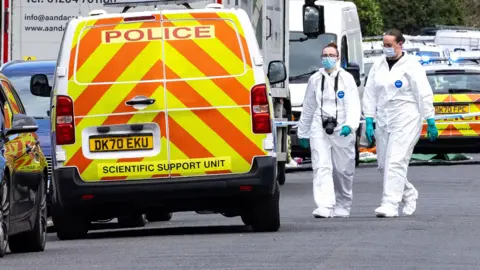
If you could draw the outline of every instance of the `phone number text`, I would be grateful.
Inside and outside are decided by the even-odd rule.
[[[116,3],[116,0],[27,0],[27,3],[36,3],[34,4],[51,3],[66,4],[75,3],[88,3],[92,4],[95,3],[99,4],[108,3]]]

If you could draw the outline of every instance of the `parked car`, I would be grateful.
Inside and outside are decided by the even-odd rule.
[[[46,195],[47,183],[47,162],[40,146],[39,136],[35,133],[38,129],[37,121],[32,117],[26,115],[25,108],[10,81],[5,76],[0,74],[0,131],[2,135],[0,139],[0,257],[4,257],[8,246],[13,253],[43,251],[46,243],[47,217]]]
[[[50,197],[51,159],[50,121],[49,112],[50,98],[34,96],[30,90],[30,80],[33,75],[38,74],[44,74],[48,77],[49,82],[53,82],[53,78],[55,71],[56,61],[52,60],[44,61],[24,61],[19,60],[15,61],[11,61],[0,67],[0,72],[4,74],[10,81],[12,83],[25,107],[27,115],[31,116],[36,119],[39,127],[38,131],[36,132],[40,141],[40,146],[47,160],[48,164],[47,193],[47,205],[49,210],[51,201]]]

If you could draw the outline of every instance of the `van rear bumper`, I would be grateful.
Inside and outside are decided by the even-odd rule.
[[[273,196],[276,182],[276,157],[255,157],[251,172],[235,175],[215,175],[198,177],[120,181],[108,181],[88,183],[82,181],[77,169],[70,167],[54,169],[53,174],[53,201],[54,207],[59,207],[63,210],[76,214],[99,218],[109,218],[132,213],[144,213],[160,209],[170,212],[210,210],[220,212],[233,208],[238,208],[255,198]]]

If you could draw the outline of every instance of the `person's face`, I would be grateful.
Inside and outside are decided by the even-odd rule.
[[[324,49],[322,53],[322,58],[331,57],[331,58],[335,58],[335,61],[339,60],[338,59],[338,55],[336,49],[332,47],[328,47]]]
[[[390,35],[385,35],[383,38],[383,44],[385,48],[394,48],[395,52],[397,56],[401,54],[402,52],[402,43],[397,43],[395,37]]]

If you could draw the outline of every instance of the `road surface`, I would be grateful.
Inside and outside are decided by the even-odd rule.
[[[374,210],[379,204],[381,192],[381,181],[375,168],[365,167],[357,169],[354,190],[354,204],[351,218],[315,219],[310,215],[314,208],[311,187],[311,171],[298,172],[287,175],[287,183],[281,187],[281,210],[282,226],[278,233],[254,233],[244,226],[239,218],[228,218],[218,215],[201,215],[190,213],[175,213],[171,222],[149,223],[145,228],[122,230],[105,230],[90,232],[89,239],[74,241],[59,241],[54,234],[49,234],[46,250],[42,253],[10,254],[0,260],[0,269],[103,269],[233,269],[237,270],[272,269],[278,270],[345,269],[480,269],[480,206],[480,167],[476,165],[459,165],[455,166],[410,167],[409,179],[416,185],[420,195],[416,216],[388,219],[374,218]]]

